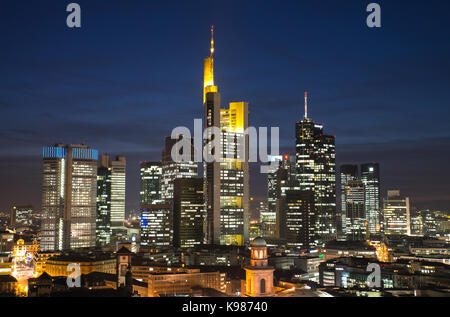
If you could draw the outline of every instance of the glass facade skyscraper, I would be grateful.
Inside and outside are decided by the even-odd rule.
[[[187,248],[197,246],[204,243],[204,204],[203,183],[203,179],[199,178],[193,178],[189,179],[183,178],[179,178],[174,181],[173,215],[174,233],[174,246],[176,247]]]
[[[336,239],[336,197],[335,184],[336,180],[335,169],[335,137],[323,134],[323,126],[315,123],[305,115],[305,118],[296,124],[296,156],[297,178],[301,190],[311,190],[314,194],[315,215],[316,223],[311,225],[315,227],[310,230],[314,230],[321,246],[325,241]]]
[[[162,171],[162,166],[161,162],[140,162],[140,205],[160,204],[163,203],[161,191]]]
[[[122,156],[117,156],[115,160],[111,160],[110,156],[105,154],[100,156],[99,161],[99,166],[97,176],[97,217],[96,222],[97,240],[97,244],[102,245],[110,244],[112,237],[120,237],[121,233],[125,231],[124,225],[125,215],[125,198],[126,168],[126,159]]]
[[[366,219],[369,224],[369,232],[372,234],[376,234],[380,233],[383,229],[383,224],[380,205],[380,171],[378,163],[370,163],[361,165],[361,179],[364,184],[365,188],[365,197]]]
[[[43,148],[43,172],[42,197],[41,250],[64,250],[96,246],[96,212],[97,182],[97,169],[98,151],[90,148],[85,145],[68,145],[59,144]]]
[[[214,41],[212,37],[211,42],[211,55],[204,61],[204,129],[215,128],[218,135],[209,129],[204,144],[204,151],[217,158],[212,161],[205,160],[204,165],[205,198],[206,210],[206,243],[211,244],[234,245],[243,245],[249,238],[249,188],[248,137],[244,132],[248,127],[248,102],[234,102],[229,104],[229,108],[220,109],[220,95],[217,87],[214,83]]]
[[[340,231],[346,233],[346,194],[347,186],[350,181],[354,181],[359,179],[358,166],[356,165],[342,165],[340,168],[340,178],[341,202],[340,219],[336,219],[341,223],[340,227]]]

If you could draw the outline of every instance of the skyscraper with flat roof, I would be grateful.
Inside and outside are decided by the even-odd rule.
[[[162,195],[161,191],[162,173],[162,166],[161,162],[149,162],[145,161],[140,163],[140,206],[144,205],[159,204],[163,203]]]
[[[410,203],[408,197],[402,197],[399,190],[389,190],[387,194],[387,199],[384,199],[383,203],[384,223],[384,233],[387,235],[411,235],[411,226]]]
[[[356,165],[342,165],[340,168],[340,179],[341,201],[341,207],[340,214],[341,218],[340,220],[341,224],[339,228],[341,232],[346,232],[346,194],[347,186],[350,181],[354,181],[359,179],[358,166]]]
[[[203,179],[199,178],[179,178],[174,181],[173,213],[174,235],[174,246],[184,248],[194,247],[203,244],[204,240],[204,204],[203,183]]]
[[[124,156],[117,156],[115,160],[112,160],[109,155],[104,154],[99,157],[99,165],[97,175],[97,218],[96,220],[97,244],[101,245],[105,245],[111,242],[111,238],[120,236],[120,233],[124,231],[125,211],[125,202],[126,160]]]
[[[349,239],[354,240],[362,240],[365,238],[366,230],[365,197],[365,187],[361,180],[350,180],[345,187],[345,195],[346,225],[346,234]]]
[[[97,169],[98,151],[90,148],[85,145],[69,145],[58,144],[43,148],[43,172],[42,197],[41,250],[64,250],[95,246],[96,236],[96,212],[97,182]]]
[[[380,204],[380,169],[378,163],[369,163],[361,165],[361,179],[364,184],[365,188],[365,196],[366,220],[368,221],[369,231],[371,234],[375,234],[379,233],[383,230],[382,225],[383,225]]]
[[[189,159],[183,160],[177,158],[173,159],[172,156],[172,151],[177,155],[183,155],[182,151],[187,150],[183,147],[179,146],[179,141],[185,137],[183,135],[179,135],[177,139],[172,139],[169,135],[165,139],[165,146],[162,152],[162,161],[161,165],[162,169],[161,184],[161,198],[168,204],[172,203],[174,195],[174,181],[179,178],[198,178],[198,163],[194,161],[195,155],[195,151],[192,137],[188,140],[191,144],[190,149],[190,155],[188,155]]]

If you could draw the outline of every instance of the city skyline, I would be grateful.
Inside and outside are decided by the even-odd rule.
[[[407,49],[394,41],[406,31],[392,21],[399,12],[395,4],[383,4],[384,10],[392,13],[383,16],[384,29],[373,31],[364,26],[364,6],[349,4],[296,5],[289,4],[278,6],[274,14],[277,22],[270,31],[258,18],[227,22],[223,17],[212,14],[210,21],[195,22],[186,16],[180,20],[192,22],[189,28],[173,27],[165,20],[166,29],[153,33],[151,27],[155,21],[149,22],[134,2],[128,7],[122,21],[140,20],[128,26],[115,26],[118,38],[130,45],[128,49],[114,45],[115,38],[108,37],[103,24],[118,18],[121,4],[103,12],[96,4],[82,4],[87,14],[80,31],[49,28],[63,17],[56,8],[41,10],[40,18],[47,17],[47,22],[41,21],[35,31],[7,18],[5,22],[14,27],[6,37],[12,44],[0,56],[18,67],[5,66],[8,80],[2,79],[0,104],[5,111],[2,119],[0,160],[1,172],[0,188],[2,195],[0,210],[8,211],[13,204],[40,206],[42,162],[40,158],[42,146],[58,143],[85,143],[103,153],[126,156],[127,160],[127,211],[139,207],[139,161],[159,161],[165,138],[175,126],[192,126],[193,119],[202,117],[201,93],[202,77],[202,59],[208,52],[205,43],[209,24],[216,25],[216,77],[224,97],[222,104],[242,99],[251,103],[250,124],[254,126],[280,126],[281,153],[294,154],[294,126],[303,116],[303,90],[309,93],[309,115],[315,122],[325,124],[328,134],[336,135],[337,171],[341,164],[377,162],[381,165],[382,198],[388,189],[398,189],[412,200],[412,204],[436,209],[445,208],[450,200],[447,191],[449,169],[444,163],[450,138],[450,132],[443,119],[448,112],[445,105],[450,99],[442,87],[450,80],[442,75],[450,65],[443,57],[450,51],[450,47],[432,33],[432,25],[439,24],[441,15],[431,20],[431,13],[445,12],[446,5],[439,3],[432,8],[412,1],[410,7],[401,9],[403,13],[421,8],[426,22],[417,21],[410,27],[421,32]],[[251,167],[250,194],[257,198],[264,198],[266,191],[259,168]],[[13,35],[25,35],[36,51],[31,57],[22,51],[23,40],[14,40]],[[135,33],[126,41],[124,37],[140,28],[156,37],[154,42]],[[33,33],[38,41],[50,35],[64,42],[62,46],[55,42],[33,42]],[[20,16],[38,22],[30,15],[37,4],[31,3]],[[350,32],[345,36],[337,30],[326,35],[337,18],[344,32]],[[160,5],[146,11],[150,15],[170,8]],[[343,45],[354,50],[343,50],[331,36],[338,34]],[[305,19],[297,19],[289,12],[293,5]],[[250,8],[247,3],[237,11],[237,16],[245,15]],[[268,57],[280,59],[277,67],[264,62]],[[327,15],[326,22],[313,21],[322,14]],[[60,48],[63,52],[56,60],[53,50]],[[179,115],[166,118],[167,108]],[[375,51],[380,58],[381,67],[370,52]],[[287,31],[280,18],[286,13]],[[333,47],[333,54],[322,51],[328,46]],[[337,14],[328,16],[326,5]],[[88,42],[91,46],[85,52],[76,47],[85,47]],[[425,74],[429,74],[427,84],[420,80]],[[411,72],[411,66],[420,67],[420,72]],[[94,37],[100,39],[98,45],[91,45]],[[120,55],[127,53],[130,57],[120,61]],[[20,8],[10,4],[12,12]],[[257,9],[263,18],[267,13]],[[263,10],[273,5],[264,3]],[[352,19],[341,22],[350,14]],[[301,29],[307,22],[308,30]],[[279,36],[274,40],[270,34]]]

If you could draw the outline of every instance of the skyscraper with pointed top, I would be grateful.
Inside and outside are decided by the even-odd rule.
[[[323,126],[316,123],[308,118],[307,99],[307,94],[305,91],[305,114],[304,119],[296,123],[296,161],[297,177],[301,190],[311,190],[314,194],[314,215],[315,223],[311,224],[310,232],[314,231],[315,240],[310,243],[310,247],[323,245],[328,240],[334,239],[336,234],[336,198],[335,183],[336,179],[335,170],[335,137],[323,134]]]
[[[204,190],[206,209],[205,243],[210,244],[233,245],[242,245],[249,240],[249,187],[248,136],[244,133],[248,126],[248,102],[234,102],[229,104],[229,108],[222,109],[220,105],[220,95],[214,81],[214,27],[211,27],[211,41],[210,56],[204,60],[204,85],[203,92],[204,114],[204,128],[208,129],[204,144],[204,152],[220,157],[220,161],[204,162]],[[220,135],[216,135],[212,130],[207,128],[216,128],[220,131]],[[244,148],[243,152],[239,151],[239,148]],[[221,142],[216,142],[219,137]],[[243,153],[242,158],[239,153]]]

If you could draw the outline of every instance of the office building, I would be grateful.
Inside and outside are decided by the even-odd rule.
[[[110,156],[104,154],[99,157],[99,165],[97,173],[97,217],[96,221],[97,227],[97,245],[105,245],[111,242],[111,237],[116,237],[120,235],[120,232],[124,230],[125,210],[125,192],[126,170],[126,157],[118,156],[115,160],[111,160]]]
[[[173,231],[172,206],[167,204],[156,204],[152,205],[141,205],[141,223],[140,227],[141,245],[150,247],[153,249],[161,249],[168,248],[173,245]]]
[[[162,204],[163,202],[161,191],[162,173],[162,166],[161,162],[140,162],[140,205]]]
[[[350,181],[354,181],[359,179],[358,166],[356,165],[342,165],[340,168],[340,180],[341,200],[341,204],[340,221],[341,225],[338,229],[342,232],[346,233],[346,201],[345,196],[346,192],[346,188],[349,182]],[[339,222],[339,217],[338,220]]]
[[[369,232],[372,234],[378,234],[383,230],[382,225],[382,215],[380,205],[380,171],[378,163],[370,163],[361,165],[361,179],[364,184],[365,188],[365,195],[366,217],[369,227]]]
[[[244,133],[248,126],[248,102],[234,102],[229,104],[229,108],[221,109],[219,92],[214,82],[214,41],[212,36],[211,43],[211,54],[204,62],[204,129],[213,128],[221,132],[215,132],[209,129],[204,144],[204,152],[209,156],[213,156],[218,159],[210,160],[206,157],[204,164],[205,197],[206,211],[206,242],[210,244],[237,245],[243,245],[249,238],[249,175],[248,152],[248,136]]]
[[[296,123],[296,157],[297,177],[301,190],[309,190],[314,193],[315,207],[315,216],[316,222],[314,226],[311,230],[315,230],[319,238],[321,246],[326,241],[336,239],[336,199],[335,184],[336,180],[335,169],[335,136],[324,135],[323,126],[315,123],[307,115],[307,95],[305,92],[305,115],[304,119]]]
[[[97,169],[98,151],[90,148],[85,145],[70,145],[56,144],[56,146],[43,147],[43,172],[42,197],[41,250],[63,250],[95,246],[96,234],[96,208],[97,186]]]
[[[308,249],[316,246],[317,243],[315,235],[314,226],[316,220],[315,217],[314,195],[312,191],[304,191],[298,189],[294,190],[287,190],[284,196],[281,200],[282,220],[282,227],[284,223],[284,231],[288,247],[299,249]]]
[[[177,158],[173,159],[172,156],[172,152],[182,157],[184,148],[180,146],[178,142],[185,136],[179,135],[177,139],[173,139],[169,136],[165,138],[165,146],[162,152],[162,159],[161,198],[168,204],[172,203],[174,192],[174,180],[180,178],[194,178],[198,177],[198,163],[194,161],[195,153],[193,142],[193,138],[191,138],[190,143],[191,145],[189,159],[187,160]]]
[[[383,203],[384,223],[384,233],[387,235],[411,235],[410,212],[410,203],[408,197],[400,197],[400,190],[389,190],[387,195],[387,199],[384,199]]]
[[[174,231],[174,246],[184,248],[194,247],[203,243],[204,239],[204,204],[203,179],[199,178],[193,178],[189,179],[185,178],[179,178],[174,181],[173,215]]]
[[[345,189],[345,193],[344,197],[345,201],[346,219],[346,234],[349,239],[354,240],[364,240],[366,233],[366,226],[365,203],[365,188],[363,183],[359,180],[352,180],[347,183]]]

